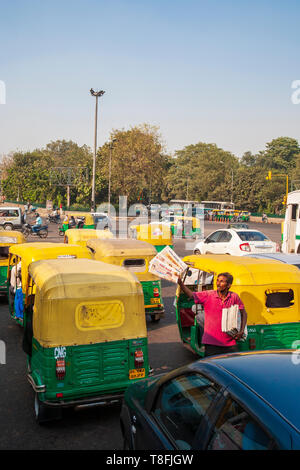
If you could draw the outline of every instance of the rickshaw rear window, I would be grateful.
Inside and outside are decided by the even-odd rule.
[[[143,259],[125,259],[123,263],[123,266],[126,267],[138,267],[145,266],[145,260]]]
[[[9,254],[9,247],[7,246],[3,247],[0,247],[0,259],[7,259]]]
[[[289,291],[266,291],[266,307],[273,308],[283,308],[292,306],[294,303],[294,294],[292,289],[287,290]]]

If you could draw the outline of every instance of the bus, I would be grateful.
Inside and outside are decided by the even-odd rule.
[[[203,214],[203,208],[199,202],[200,201],[192,200],[182,200],[172,199],[169,203],[171,209],[173,209],[175,215],[180,215],[197,217],[202,218]]]
[[[300,190],[296,190],[289,193],[287,197],[286,206],[285,218],[282,227],[282,252],[287,253],[300,253]]]
[[[201,204],[203,208],[204,212],[204,219],[208,219],[210,214],[212,210],[221,210],[230,209],[234,210],[236,205],[232,202],[220,201],[201,201]]]

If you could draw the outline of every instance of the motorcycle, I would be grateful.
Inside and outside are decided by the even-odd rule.
[[[22,230],[23,235],[24,233],[25,238],[28,238],[29,235],[41,237],[39,238],[47,238],[48,234],[48,227],[47,225],[43,225],[39,227],[35,228],[34,232],[33,229],[31,225],[26,223],[26,224],[23,225]]]
[[[54,216],[50,214],[48,214],[47,219],[48,223],[53,223],[60,224],[61,222],[60,216]]]

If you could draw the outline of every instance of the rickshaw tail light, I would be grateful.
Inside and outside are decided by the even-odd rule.
[[[249,349],[256,349],[256,343],[255,338],[250,338],[249,341]]]
[[[144,358],[143,351],[141,350],[136,350],[135,353],[135,368],[142,368],[144,365]]]
[[[154,288],[153,291],[154,298],[155,297],[159,297],[160,296],[159,291],[159,289],[158,288]]]
[[[250,252],[251,250],[249,243],[244,243],[239,246],[240,248],[240,250]]]
[[[58,359],[56,362],[56,375],[57,379],[61,380],[64,379],[66,371],[65,364],[65,360],[63,359]]]

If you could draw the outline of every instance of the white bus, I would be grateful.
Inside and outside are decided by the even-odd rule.
[[[300,190],[289,192],[287,199],[285,218],[283,225],[282,236],[282,252],[287,253],[300,253]]]

